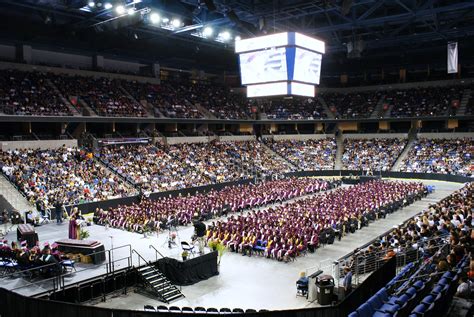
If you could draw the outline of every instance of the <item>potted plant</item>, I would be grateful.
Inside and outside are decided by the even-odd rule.
[[[213,251],[217,251],[217,245],[219,244],[218,242],[214,240],[210,240],[208,243],[208,247]]]
[[[79,240],[84,240],[86,239],[90,236],[89,231],[86,230],[81,228],[80,230],[79,228],[79,235],[78,233]]]
[[[219,242],[217,242],[215,248],[215,249],[218,253],[218,265],[220,265],[221,259],[223,255],[224,255],[227,250],[226,246]]]
[[[189,254],[187,250],[184,250],[181,255],[184,262],[185,261],[186,261]]]

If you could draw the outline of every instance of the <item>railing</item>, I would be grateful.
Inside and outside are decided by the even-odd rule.
[[[96,252],[86,255],[91,256],[102,254],[106,254],[106,263],[104,263],[90,267],[76,269],[73,271],[63,272],[65,260],[55,263],[48,264],[10,273],[1,277],[0,280],[17,276],[26,276],[31,277],[36,273],[44,272],[46,270],[51,270],[55,268],[61,272],[51,277],[33,282],[26,280],[26,284],[12,289],[10,290],[19,292],[18,291],[27,287],[36,286],[42,289],[46,289],[41,294],[47,293],[48,294],[65,288],[65,278],[85,272],[89,272],[102,266],[105,270],[105,274],[108,275],[115,273],[117,264],[126,260],[127,265],[124,269],[132,267],[132,249],[130,244],[106,250]],[[121,249],[128,249],[128,253],[127,256],[116,259],[113,258],[113,251],[119,250]]]
[[[152,248],[155,252],[155,258],[157,262],[158,258],[158,254],[159,255],[163,258],[165,258],[165,256],[156,249],[153,245],[149,245],[149,248]]]

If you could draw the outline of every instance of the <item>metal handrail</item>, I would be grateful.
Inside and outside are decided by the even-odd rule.
[[[153,245],[149,245],[149,248],[151,248],[155,250],[155,252],[156,262],[158,259],[158,254],[163,258],[165,258],[165,256],[156,249]]]
[[[142,266],[141,265],[140,259],[142,259],[147,265],[151,265],[152,264],[148,261],[139,253],[134,249],[132,249],[132,254],[134,253],[138,255],[138,267]]]

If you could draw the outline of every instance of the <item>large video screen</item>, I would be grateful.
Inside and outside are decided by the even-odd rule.
[[[293,80],[315,84],[320,84],[321,65],[322,55],[318,53],[299,48],[297,47],[295,50],[295,56],[294,71]]]
[[[278,81],[287,81],[287,75],[286,49],[283,47],[281,48],[277,48],[241,54],[239,55],[242,84],[244,85]]]

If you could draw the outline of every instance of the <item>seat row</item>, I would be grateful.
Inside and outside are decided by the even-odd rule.
[[[220,309],[209,307],[211,308],[197,307],[194,308],[190,307],[182,307],[172,306],[168,307],[164,305],[157,306],[156,308],[151,305],[144,305],[144,311],[158,312],[163,313],[169,312],[174,313],[180,313],[184,314],[188,313],[191,314],[196,313],[205,314],[203,313],[212,314],[230,314],[251,313],[255,313],[258,311],[254,309],[246,309],[246,310],[239,308],[229,309],[231,308],[220,308]],[[262,309],[257,312],[265,312],[269,310]]]

